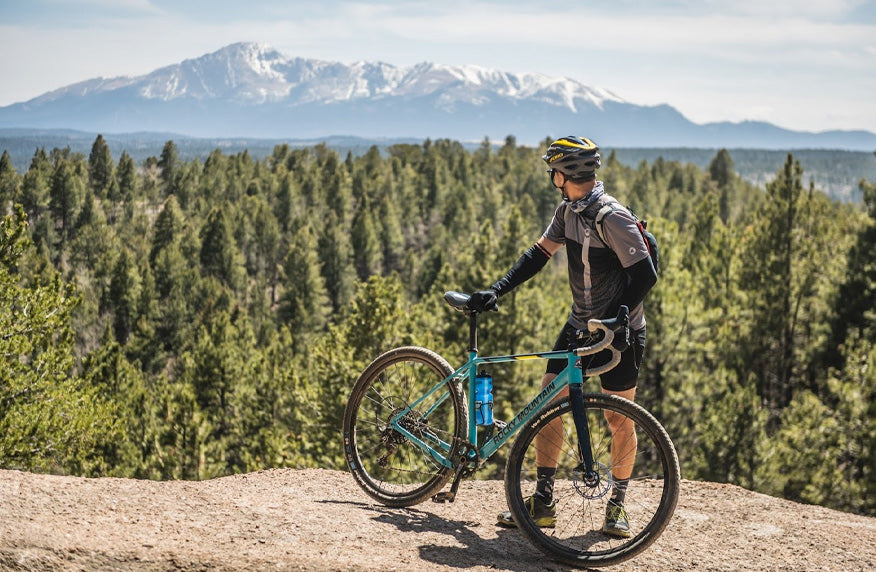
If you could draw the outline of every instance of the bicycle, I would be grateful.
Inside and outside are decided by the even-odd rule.
[[[462,479],[471,475],[519,431],[507,459],[504,478],[506,499],[516,524],[529,540],[553,559],[574,566],[607,566],[623,562],[647,548],[665,529],[675,509],[679,493],[680,473],[676,451],[665,429],[644,407],[615,395],[583,392],[583,379],[607,372],[620,361],[620,351],[613,346],[615,333],[629,324],[627,307],[623,307],[616,318],[589,321],[588,331],[602,337],[589,345],[568,350],[498,356],[480,356],[477,347],[478,313],[469,310],[467,294],[448,292],[443,297],[450,306],[469,315],[469,360],[455,370],[436,352],[417,346],[398,347],[381,354],[364,370],[354,386],[343,417],[343,439],[347,464],[356,481],[369,496],[388,507],[409,507],[430,498],[437,502],[453,502]],[[484,366],[505,362],[565,357],[569,365],[507,423],[496,421],[481,430],[480,445],[477,421],[487,423],[486,403],[476,402],[475,381]],[[633,425],[637,445],[632,476],[627,489],[625,505],[630,516],[631,538],[615,538],[600,532],[606,504],[613,482],[611,454],[612,440],[605,414],[625,416]],[[539,528],[524,505],[524,499],[536,490],[535,437],[544,428],[544,439],[562,438],[562,447],[553,492],[558,517],[554,528]],[[603,365],[586,367],[582,359],[610,349],[612,359]],[[452,476],[450,491],[440,491]],[[615,463],[629,465],[630,459],[618,458]],[[557,428],[556,419],[562,420],[562,435]],[[568,387],[568,396],[556,399]]]

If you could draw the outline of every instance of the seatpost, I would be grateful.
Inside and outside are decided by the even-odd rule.
[[[477,312],[470,312],[470,343],[469,351],[472,353],[478,353],[477,344]]]

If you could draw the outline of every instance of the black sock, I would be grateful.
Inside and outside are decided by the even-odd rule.
[[[610,500],[613,504],[620,506],[624,505],[625,496],[629,482],[629,479],[615,479],[613,485],[612,494]]]
[[[556,467],[537,467],[537,473],[536,494],[545,504],[549,504],[552,500],[553,487],[554,483],[554,477],[556,473]]]

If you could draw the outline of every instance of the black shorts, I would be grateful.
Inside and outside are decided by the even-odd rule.
[[[624,391],[636,387],[639,371],[643,358],[646,342],[646,328],[632,331],[632,342],[628,349],[622,353],[620,362],[616,367],[600,376],[601,388],[612,391]],[[567,322],[561,331],[554,346],[553,351],[569,350],[577,329]],[[598,366],[607,363],[611,358],[611,350],[604,350],[596,355],[582,357],[582,365],[585,369]],[[547,364],[546,373],[559,374],[567,365],[567,359],[550,359]]]

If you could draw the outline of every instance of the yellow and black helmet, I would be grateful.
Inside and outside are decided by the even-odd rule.
[[[575,180],[587,180],[595,178],[595,171],[602,165],[597,145],[586,137],[568,136],[556,140],[550,144],[542,159],[547,163],[549,170],[555,170],[559,171],[569,178]]]

